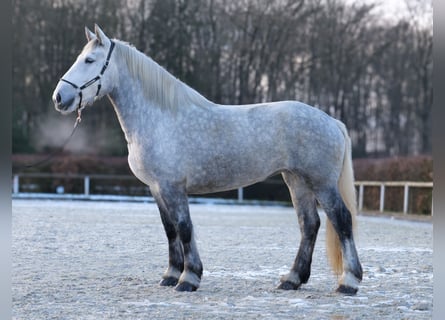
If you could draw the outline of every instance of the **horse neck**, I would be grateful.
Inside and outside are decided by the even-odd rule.
[[[214,104],[194,90],[175,78],[155,62],[147,57],[141,58],[142,53],[136,50],[118,42],[116,47],[117,57],[115,62],[119,67],[119,73],[115,81],[115,85],[113,90],[109,96],[117,114],[119,121],[128,141],[136,129],[140,135],[140,131],[148,127],[152,128],[158,125],[162,122],[169,121],[166,117],[169,118],[176,117],[181,114],[192,114],[208,108]],[[136,64],[137,68],[129,61],[134,61],[136,55],[140,64]],[[142,77],[146,77],[153,82],[147,83]],[[140,73],[141,68],[144,73]]]
[[[147,100],[137,79],[132,78],[126,68],[119,68],[119,76],[113,89],[108,96],[113,106],[124,134],[127,142],[131,142],[135,136],[140,135],[139,131],[150,128],[158,121],[159,113],[157,109],[153,107],[153,103]]]

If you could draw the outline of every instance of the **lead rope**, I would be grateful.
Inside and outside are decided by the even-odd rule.
[[[76,128],[79,123],[80,125],[81,119],[82,121],[81,116],[82,110],[86,107],[84,106],[79,108],[78,107],[77,113],[78,115],[74,124],[74,129]],[[73,131],[74,133],[74,130]]]
[[[58,150],[51,152],[47,157],[42,160],[38,161],[34,163],[21,166],[18,168],[18,172],[24,169],[28,169],[33,167],[37,167],[47,162],[63,151],[70,140],[73,136],[79,123],[81,122],[81,109],[78,109],[78,116],[76,119],[73,129],[71,133]]]

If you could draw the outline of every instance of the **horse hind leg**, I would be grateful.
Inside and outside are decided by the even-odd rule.
[[[331,187],[317,192],[317,197],[327,216],[331,225],[327,229],[332,226],[334,234],[339,237],[332,239],[327,236],[327,240],[332,242],[327,244],[328,251],[331,251],[330,255],[335,261],[331,261],[334,271],[341,275],[337,292],[353,295],[358,291],[358,286],[362,279],[363,272],[356,249],[353,234],[353,229],[352,216],[341,197],[336,187]],[[340,270],[334,270],[338,267]]]
[[[289,273],[285,275],[280,279],[281,283],[277,288],[287,290],[296,290],[303,284],[308,282],[310,276],[312,259],[313,252],[320,224],[320,219],[317,211],[315,198],[313,192],[305,185],[304,181],[300,181],[297,176],[287,173],[283,173],[283,177],[289,189],[294,207],[297,213],[300,228],[301,236],[300,244],[296,258]]]

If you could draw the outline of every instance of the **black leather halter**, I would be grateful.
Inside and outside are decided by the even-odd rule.
[[[95,97],[95,100],[98,96],[101,88],[101,84],[100,80],[102,76],[107,68],[108,67],[110,58],[115,45],[114,41],[110,40],[111,42],[110,48],[105,62],[98,76],[88,81],[80,87],[73,83],[65,79],[61,78],[61,81],[63,81],[69,84],[79,91],[79,98],[78,110],[82,109],[81,102],[82,104],[82,90],[90,86],[96,82],[97,81],[99,81]]]

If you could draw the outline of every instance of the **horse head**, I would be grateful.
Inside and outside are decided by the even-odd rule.
[[[118,70],[112,63],[112,54],[114,47],[114,42],[106,36],[104,32],[95,24],[95,32],[90,31],[88,28],[84,28],[88,42],[74,63],[59,81],[55,89],[52,97],[56,110],[64,114],[68,114],[78,109],[78,112],[88,105],[91,105],[97,99],[109,93],[113,88],[113,83],[112,79]]]

